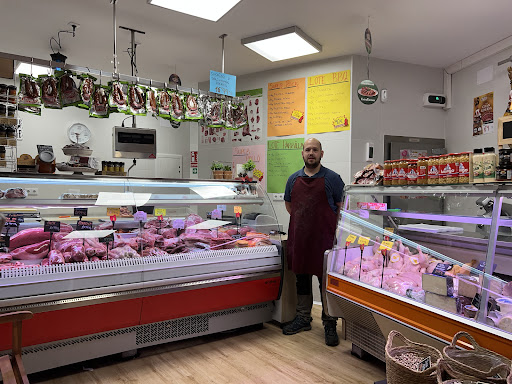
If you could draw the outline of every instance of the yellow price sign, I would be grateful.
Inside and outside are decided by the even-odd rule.
[[[388,250],[392,249],[393,243],[392,241],[383,241],[380,246],[379,249],[380,250],[386,249]]]
[[[391,233],[394,233],[394,228],[390,227],[385,227],[385,230]]]
[[[346,240],[346,243],[353,243],[356,239],[358,237],[352,234],[348,236]]]
[[[366,237],[359,237],[358,242],[359,245],[368,245],[370,241],[370,239]]]
[[[116,208],[108,207],[107,210],[107,216],[120,216],[120,208]]]
[[[154,216],[166,216],[166,209],[164,208],[155,208],[154,211]]]
[[[234,213],[237,214],[237,213],[240,214],[242,213],[242,207],[240,206],[234,206]]]

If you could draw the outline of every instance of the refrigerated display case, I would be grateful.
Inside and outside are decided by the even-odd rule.
[[[26,196],[0,199],[0,210],[12,223],[3,230],[2,241],[9,237],[11,246],[0,255],[0,312],[30,310],[36,315],[23,323],[23,359],[28,372],[35,372],[80,361],[157,344],[238,328],[271,320],[274,300],[279,298],[282,268],[279,237],[267,235],[273,229],[267,218],[272,217],[279,228],[271,202],[259,184],[217,180],[181,180],[128,178],[122,177],[0,174],[0,191],[12,190],[9,196]],[[22,244],[35,242],[36,238],[48,252],[20,251]],[[87,221],[104,232],[75,231],[78,220]],[[49,234],[43,231],[43,224],[60,221],[61,232]],[[0,350],[7,350],[10,345],[8,329],[4,326],[0,340]],[[65,259],[65,263],[47,258],[50,250],[60,250]],[[260,215],[267,216],[264,227],[259,228],[255,219]],[[149,212],[147,218],[138,214],[143,210]],[[75,212],[75,208],[87,208],[86,212]],[[64,237],[72,235],[78,238],[70,241]],[[8,260],[13,255],[24,260]],[[82,259],[80,251],[86,251]]]
[[[325,254],[325,284],[329,315],[346,319],[346,337],[358,348],[384,360],[385,339],[391,330],[398,330],[412,339],[442,348],[445,344],[450,342],[456,332],[463,330],[473,335],[480,345],[512,358],[512,237],[510,231],[512,220],[508,210],[512,187],[504,185],[487,184],[483,185],[410,186],[402,187],[346,186],[344,207],[341,213],[334,248]],[[432,213],[427,208],[433,205],[440,207],[440,212]],[[400,199],[400,208],[389,205],[391,201]]]

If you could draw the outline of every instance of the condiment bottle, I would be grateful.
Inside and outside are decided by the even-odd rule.
[[[114,172],[119,172],[120,169],[119,162],[114,162]]]
[[[476,183],[483,183],[484,181],[484,177],[483,166],[484,168],[483,160],[483,156],[484,156],[481,148],[476,148],[478,149],[474,149],[472,158],[473,168],[473,182]]]
[[[417,170],[417,184],[420,185],[426,185],[428,182],[428,158],[426,157],[419,157],[418,161]]]
[[[494,147],[485,147],[484,150],[483,160],[483,164],[484,182],[494,182],[496,179],[496,156],[495,152]]]
[[[120,172],[123,173],[124,173],[124,168],[125,164],[124,162],[120,162]]]
[[[384,163],[384,178],[383,185],[387,186],[392,185],[392,165],[390,160],[386,160]]]

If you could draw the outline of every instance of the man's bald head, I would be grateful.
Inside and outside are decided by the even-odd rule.
[[[320,150],[322,150],[322,146],[320,141],[315,138],[310,138],[306,139],[303,145],[303,151],[307,144],[311,144],[316,145],[318,146]]]

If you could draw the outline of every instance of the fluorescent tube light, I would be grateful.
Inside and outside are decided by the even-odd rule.
[[[240,0],[219,0],[215,1],[209,0],[147,0],[149,4],[155,5],[182,13],[213,21],[216,22],[234,7]]]
[[[41,66],[33,64],[21,62],[18,65],[15,72],[17,74],[32,74],[33,77],[37,77],[40,75],[46,75],[52,72],[50,67]]]
[[[278,61],[311,54],[321,52],[322,46],[303,32],[299,27],[291,27],[272,32],[266,33],[251,37],[242,39],[241,43],[247,47],[271,61]]]

